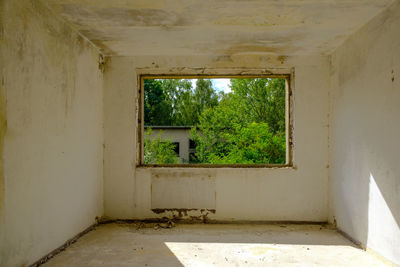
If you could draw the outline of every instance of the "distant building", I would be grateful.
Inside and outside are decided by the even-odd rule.
[[[190,139],[190,134],[191,126],[144,126],[145,131],[150,128],[152,129],[152,133],[149,138],[155,138],[161,131],[162,133],[161,138],[170,140],[171,142],[175,144],[175,151],[179,159],[180,163],[188,163],[192,161],[195,157],[195,145],[194,141]]]

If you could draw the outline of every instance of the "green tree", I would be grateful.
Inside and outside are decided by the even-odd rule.
[[[243,127],[247,124],[249,119],[247,113],[242,111],[240,107],[244,102],[233,94],[228,94],[220,101],[219,105],[212,108],[206,109],[200,117],[197,126],[192,128],[191,132],[192,138],[196,143],[196,155],[199,161],[203,163],[210,163],[209,157],[212,154],[223,157],[222,156],[227,154],[231,150],[231,145],[226,140],[228,135],[234,134],[238,126]]]
[[[254,78],[252,79],[231,79],[231,88],[235,95],[244,100],[244,102],[241,106],[241,109],[250,115],[252,122],[267,122],[273,133],[284,132],[285,130],[285,97],[286,93],[285,86],[285,79],[271,78]]]
[[[209,163],[216,164],[280,164],[285,162],[285,137],[281,136],[273,135],[267,123],[258,123],[254,122],[244,127],[237,126],[232,133],[224,134],[224,141],[227,145],[227,152],[220,154],[212,152],[208,157]]]
[[[212,107],[205,110],[200,117],[197,126],[192,128],[191,134],[197,145],[196,150],[196,155],[199,161],[203,163],[262,163],[266,164],[273,163],[285,163],[285,79],[231,79],[231,86],[232,92],[224,96],[217,106]]]
[[[211,108],[219,104],[219,96],[212,86],[212,84],[211,80],[207,79],[198,79],[196,82],[196,86],[193,97],[193,108],[195,111],[195,115],[193,118],[194,125],[198,123],[199,119],[200,115],[201,116],[205,109]]]
[[[148,79],[144,79],[144,117],[145,125],[171,125],[172,121],[172,107],[168,101],[167,96],[164,92],[162,83],[160,80]]]
[[[162,131],[159,132],[156,137],[151,138],[152,130],[148,129],[145,133],[144,150],[144,164],[176,164],[180,162],[174,150],[175,146],[169,139],[162,138]]]
[[[192,125],[187,123],[187,119],[190,115],[191,111],[188,107],[190,106],[192,90],[192,85],[190,80],[184,79],[163,79],[161,81],[164,92],[166,96],[166,103],[171,107],[172,111],[171,117],[172,117],[171,123],[168,125]]]
[[[150,125],[189,126],[195,125],[199,122],[199,117],[205,109],[218,105],[219,94],[212,88],[211,80],[207,79],[198,79],[196,82],[196,87],[193,89],[191,80],[187,79],[167,79],[155,80],[145,79],[145,111],[145,124]]]

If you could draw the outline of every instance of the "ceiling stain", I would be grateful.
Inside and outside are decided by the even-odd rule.
[[[244,54],[304,55],[325,55],[336,49],[350,36],[374,17],[393,4],[396,0],[341,0],[329,1],[307,0],[298,1],[256,0],[248,1],[236,0],[210,0],[196,1],[192,0],[182,1],[178,0],[160,1],[139,0],[135,1],[117,0],[112,1],[106,0],[37,0],[49,5],[56,15],[62,16],[65,21],[70,24],[108,56],[113,55],[123,56],[180,55],[207,55],[230,56],[238,54]]]
[[[64,5],[62,14],[67,17],[71,21],[79,25],[90,25],[95,24],[103,26],[178,26],[184,24],[184,20],[174,13],[158,9],[135,9],[113,8],[86,9],[78,5],[72,4]]]

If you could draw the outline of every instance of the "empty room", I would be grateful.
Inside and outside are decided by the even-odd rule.
[[[335,266],[400,266],[400,126],[400,0],[203,0],[0,0],[0,266]]]

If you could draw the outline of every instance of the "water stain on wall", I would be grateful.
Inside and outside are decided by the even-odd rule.
[[[6,101],[4,83],[4,78],[2,78],[0,86],[0,219],[1,217],[4,205],[4,162],[3,158],[4,144],[4,139],[6,132],[7,128],[6,111]]]
[[[4,139],[7,127],[6,112],[6,102],[4,80],[3,71],[3,67],[4,67],[1,63],[5,61],[3,59],[4,57],[2,51],[3,51],[4,37],[4,22],[0,19],[0,72],[1,77],[0,84],[0,219],[2,216],[4,204],[4,162],[3,158],[4,144]],[[0,2],[0,18],[4,18],[2,17],[5,12],[5,2]]]

